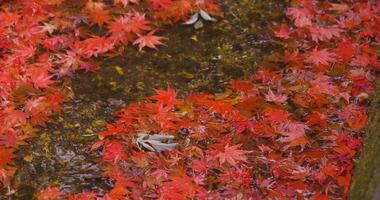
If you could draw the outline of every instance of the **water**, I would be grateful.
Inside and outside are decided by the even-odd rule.
[[[62,115],[54,118],[53,123],[40,130],[38,136],[30,140],[29,145],[22,147],[18,153],[19,159],[17,163],[18,171],[13,182],[13,187],[17,188],[8,195],[3,191],[2,199],[32,199],[38,191],[50,185],[59,186],[64,192],[73,193],[90,190],[102,193],[112,187],[111,181],[101,177],[100,167],[96,161],[99,155],[89,152],[89,146],[96,138],[95,133],[104,129],[103,121],[113,121],[112,112],[119,107],[124,106],[133,101],[137,101],[152,94],[152,88],[165,88],[169,85],[179,91],[180,95],[184,95],[190,91],[222,92],[225,83],[234,78],[246,77],[254,71],[262,56],[270,53],[276,48],[275,44],[270,43],[270,32],[266,27],[271,25],[272,21],[281,21],[283,17],[284,1],[280,0],[242,0],[236,1],[230,0],[224,5],[225,16],[214,23],[204,23],[201,29],[180,25],[173,27],[164,27],[158,34],[167,37],[166,46],[160,47],[158,52],[153,50],[138,52],[136,48],[129,48],[124,55],[105,61],[100,70],[95,73],[78,73],[70,85],[74,94],[74,98],[63,106]]]

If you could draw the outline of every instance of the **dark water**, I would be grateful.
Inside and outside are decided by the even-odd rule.
[[[112,112],[119,107],[140,99],[152,94],[152,88],[165,88],[169,85],[177,90],[183,95],[190,91],[197,91],[220,92],[230,79],[249,76],[256,67],[261,57],[276,49],[275,45],[270,43],[270,31],[266,28],[274,21],[283,21],[282,11],[286,5],[283,0],[244,0],[234,1],[230,0],[224,6],[225,16],[214,23],[203,23],[203,27],[199,29],[189,26],[166,27],[157,33],[168,38],[165,46],[160,47],[158,51],[151,50],[138,52],[136,48],[128,48],[127,52],[122,56],[105,61],[101,69],[95,73],[78,73],[71,84],[74,95],[74,99],[65,103],[61,116],[55,118],[53,123],[46,128],[40,130],[38,136],[30,141],[30,145],[23,147],[18,154],[20,158],[17,162],[18,170],[12,186],[19,189],[6,191],[11,194],[2,193],[2,199],[33,199],[38,191],[50,185],[60,186],[63,191],[69,193],[75,193],[88,190],[97,191],[101,193],[113,186],[111,181],[101,177],[101,169],[96,163],[97,155],[90,153],[88,146],[96,139],[95,132],[105,129],[102,120],[112,121]]]

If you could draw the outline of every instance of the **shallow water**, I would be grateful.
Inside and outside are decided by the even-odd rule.
[[[22,148],[18,153],[20,159],[17,163],[19,169],[14,179],[13,187],[18,189],[7,194],[3,191],[2,199],[33,199],[36,192],[50,185],[60,186],[63,191],[69,193],[75,193],[88,190],[97,191],[101,193],[113,186],[112,182],[101,177],[100,167],[96,163],[97,155],[89,152],[89,146],[96,138],[95,133],[104,129],[104,121],[113,121],[112,112],[119,107],[127,105],[129,102],[139,100],[152,94],[152,88],[164,88],[169,85],[177,90],[182,96],[190,91],[222,92],[224,84],[234,78],[248,76],[257,66],[261,57],[276,49],[275,45],[270,43],[270,32],[265,28],[274,21],[279,21],[283,19],[282,13],[285,3],[281,0],[244,0],[234,1],[230,0],[224,5],[225,16],[214,23],[204,23],[202,29],[196,29],[191,26],[166,27],[157,33],[168,38],[164,46],[157,51],[152,50],[139,52],[134,48],[128,48],[127,52],[122,56],[108,60],[104,63],[101,69],[95,73],[80,73],[75,76],[71,86],[75,97],[64,105],[61,116],[55,118],[53,123],[42,129],[36,138],[30,140],[30,144]]]

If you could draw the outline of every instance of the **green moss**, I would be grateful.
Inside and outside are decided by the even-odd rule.
[[[367,125],[366,129],[365,144],[363,150],[359,159],[357,163],[349,197],[353,200],[360,199],[368,200],[373,199],[380,199],[380,80],[377,86],[377,93],[372,103],[372,107],[369,116],[370,116]]]

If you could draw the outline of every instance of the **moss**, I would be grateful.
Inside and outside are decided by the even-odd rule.
[[[377,85],[377,93],[372,103],[372,107],[369,116],[369,118],[366,129],[366,134],[365,138],[364,147],[358,162],[357,162],[350,193],[349,198],[353,200],[360,199],[380,199],[380,133],[380,80]]]

